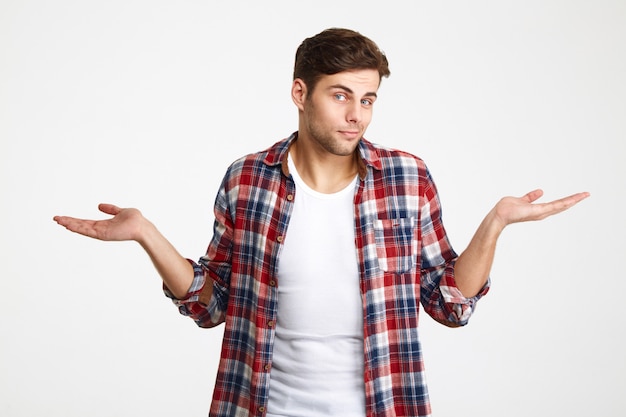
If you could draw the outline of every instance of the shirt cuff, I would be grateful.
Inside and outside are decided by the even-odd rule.
[[[188,259],[186,260],[192,265],[194,273],[194,277],[189,289],[185,297],[181,299],[179,299],[171,292],[167,286],[163,282],[163,289],[165,296],[171,299],[176,303],[185,303],[191,301],[196,301],[198,297],[198,293],[201,291],[204,286],[206,280],[202,266],[192,260]]]

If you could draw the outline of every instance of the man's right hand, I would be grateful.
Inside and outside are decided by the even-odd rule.
[[[73,232],[93,238],[105,241],[126,241],[130,240],[138,242],[148,254],[167,287],[179,299],[185,297],[194,277],[194,271],[192,266],[186,259],[182,257],[163,235],[157,230],[155,226],[144,217],[139,210],[132,208],[122,208],[109,204],[99,204],[99,210],[114,217],[103,220],[91,220],[81,219],[65,216],[55,216],[54,220],[60,225]]]
[[[104,220],[89,220],[63,216],[55,216],[54,219],[58,224],[73,232],[78,233],[93,238],[106,241],[118,241],[133,240],[140,242],[142,235],[142,225],[147,222],[139,210],[132,208],[120,208],[111,204],[100,204],[98,207],[101,212],[114,216],[114,217]]]

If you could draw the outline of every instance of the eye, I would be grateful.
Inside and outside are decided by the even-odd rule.
[[[368,107],[373,105],[373,100],[369,99],[362,99],[361,102],[362,105]]]
[[[347,96],[345,94],[341,93],[336,93],[335,92],[334,97],[337,101],[347,101]]]

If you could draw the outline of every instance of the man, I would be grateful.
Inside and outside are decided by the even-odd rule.
[[[545,204],[532,204],[543,194],[539,189],[519,198],[507,197],[499,201],[483,220],[466,250],[458,257],[450,245],[443,226],[436,187],[423,161],[411,154],[374,145],[362,138],[369,124],[381,79],[390,75],[386,57],[371,40],[351,30],[330,29],[304,41],[297,50],[291,96],[299,111],[298,131],[264,151],[245,156],[229,166],[216,198],[214,234],[205,256],[197,263],[183,258],[138,210],[100,204],[100,210],[114,217],[98,221],[55,216],[56,222],[72,231],[103,240],[135,240],[146,250],[163,280],[166,294],[173,299],[182,314],[192,317],[200,327],[212,327],[225,322],[223,345],[210,416],[428,416],[430,409],[417,330],[419,303],[436,320],[451,327],[466,325],[477,301],[487,292],[497,238],[509,223],[541,219],[566,210],[589,195],[583,192]]]

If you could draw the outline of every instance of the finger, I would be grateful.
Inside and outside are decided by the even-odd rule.
[[[76,233],[91,237],[96,237],[96,233],[94,229],[94,221],[90,220],[79,219],[71,217],[65,216],[55,216],[54,219],[58,224],[64,227],[68,230]]]
[[[99,210],[104,213],[109,214],[114,216],[118,214],[122,209],[112,204],[102,203],[98,205]]]
[[[526,194],[521,198],[524,199],[530,203],[534,202],[542,196],[543,196],[543,190],[541,189],[538,189],[531,191]]]
[[[79,220],[71,217],[65,216],[56,216],[52,219],[60,225],[67,228],[69,224],[70,225],[75,222]]]
[[[558,200],[554,201],[561,210],[562,211],[569,208],[590,196],[590,193],[586,192],[582,192],[580,193],[576,193]]]
[[[581,192],[572,195],[568,197],[571,198],[577,203],[591,196],[589,192]]]
[[[560,213],[570,208],[584,199],[591,195],[587,192],[583,192],[581,193],[577,193],[563,198],[539,205],[534,206],[540,209],[540,214],[539,219],[540,219]]]

